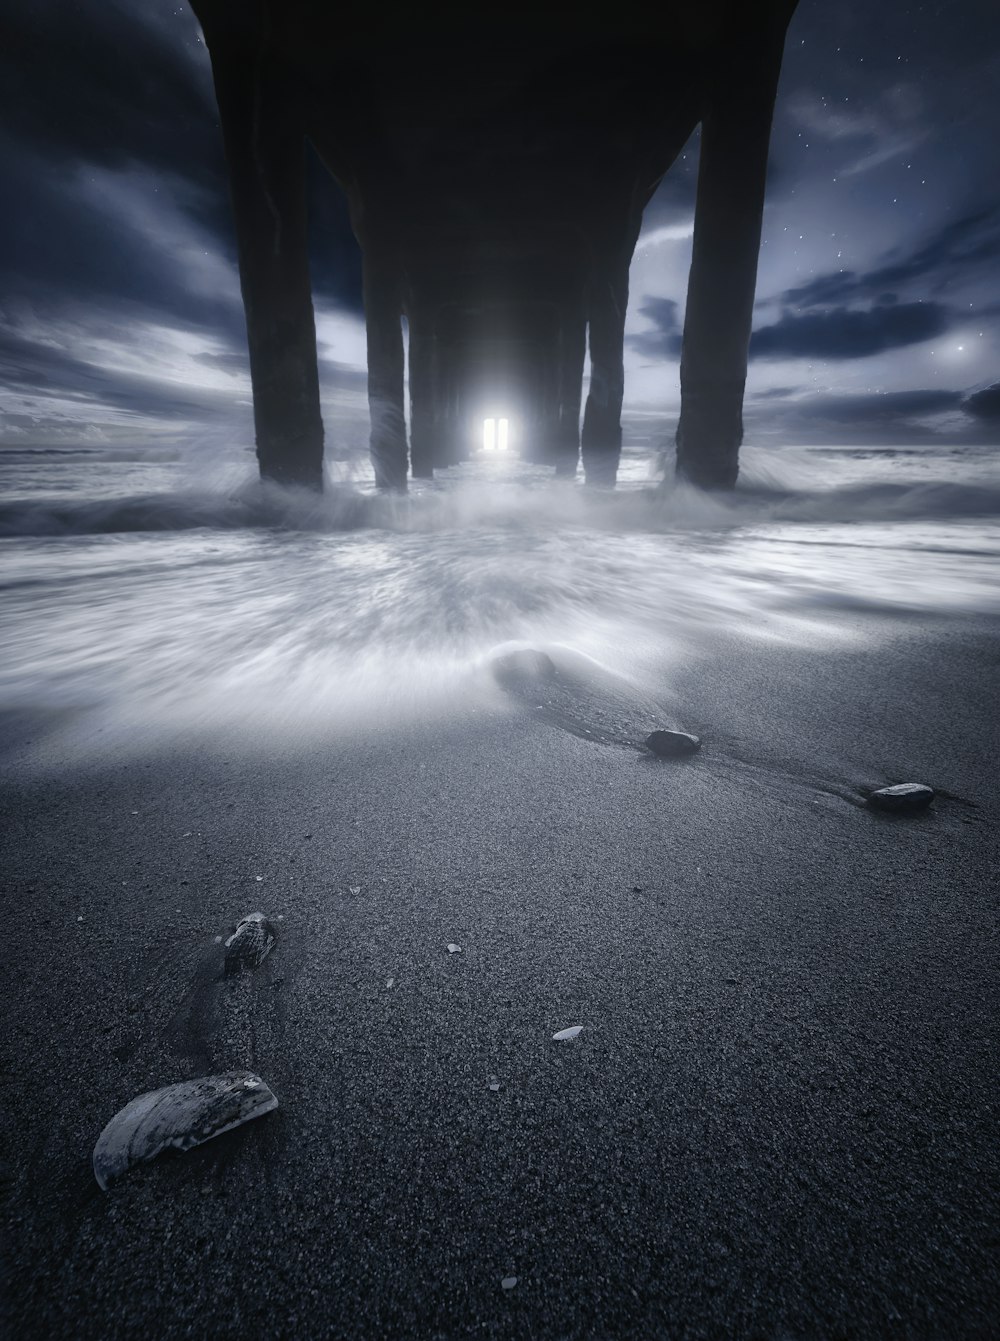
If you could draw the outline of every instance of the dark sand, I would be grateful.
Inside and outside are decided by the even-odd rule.
[[[634,726],[676,725],[704,735],[704,752],[689,763],[658,762],[624,746],[592,742],[521,709],[327,744],[275,758],[205,747],[34,773],[29,748],[8,755],[4,790],[2,1120],[5,1302],[11,1338],[368,1337],[970,1338],[1000,1335],[996,1015],[997,630],[987,625],[870,623],[870,644],[820,652],[724,642],[676,680],[683,714]],[[281,1100],[280,1111],[196,1150],[136,1169],[102,1195],[89,1164],[102,1125],[135,1093],[193,1075],[243,1065],[259,1070]],[[280,944],[253,977],[219,984],[220,935],[253,908],[284,917]],[[858,804],[867,786],[926,780],[945,792],[927,815],[906,820],[874,815]],[[552,1043],[556,1029],[584,1025],[575,1043]]]

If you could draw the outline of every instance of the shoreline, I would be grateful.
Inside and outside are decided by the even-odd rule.
[[[8,755],[5,933],[12,974],[5,987],[6,1307],[14,1337],[283,1334],[310,1336],[680,1336],[987,1335],[1000,1313],[995,1263],[1000,1159],[993,1135],[997,819],[996,622],[857,620],[880,634],[831,652],[732,642],[678,668],[667,698],[681,726],[705,737],[698,757],[676,765],[589,740],[520,709],[318,742],[295,753],[172,750],[33,775],[23,752]],[[133,1095],[164,1083],[241,1065],[260,1073],[280,1098],[277,1112],[186,1154],[131,1170],[107,1195],[98,1192],[88,1161],[101,1127]],[[281,920],[278,945],[254,974],[217,983],[217,937],[256,907]],[[865,787],[924,780],[943,792],[928,815],[900,821],[862,808]],[[579,1023],[573,1043],[553,1043],[552,1033]]]

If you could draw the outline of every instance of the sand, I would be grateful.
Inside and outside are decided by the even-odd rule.
[[[684,712],[673,722],[636,721],[636,739],[659,724],[698,732],[705,746],[691,762],[652,761],[630,746],[589,740],[527,706],[318,742],[290,755],[206,745],[59,766],[58,735],[48,738],[45,773],[22,740],[6,757],[2,1076],[4,1302],[11,1337],[767,1337],[991,1337],[1000,1325],[996,1106],[997,628],[969,622],[917,623],[844,617],[856,641],[811,652],[722,639],[670,686]],[[278,1094],[280,1110],[196,1150],[133,1170],[106,1195],[97,1189],[89,1159],[100,1128],[135,1093],[190,1076],[240,1066],[255,1068]],[[255,974],[220,983],[221,935],[255,908],[281,919],[279,944]],[[928,781],[943,793],[928,814],[907,820],[874,815],[861,804],[868,788],[903,780]],[[569,1025],[584,1026],[574,1042],[551,1041]]]

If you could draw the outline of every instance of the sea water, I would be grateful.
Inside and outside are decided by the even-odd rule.
[[[4,559],[0,613],[0,712],[8,723],[39,712],[68,720],[80,749],[99,738],[120,748],[183,735],[223,732],[268,745],[432,713],[453,715],[481,707],[488,658],[508,644],[571,648],[648,691],[660,689],[672,663],[697,656],[720,635],[795,645],[872,637],[872,615],[991,615],[1000,611],[1000,451],[972,446],[744,448],[740,485],[732,494],[708,495],[674,481],[651,451],[626,451],[616,491],[588,491],[518,461],[482,459],[451,468],[402,497],[377,496],[363,463],[336,463],[323,496],[265,490],[253,479],[252,458],[136,447],[5,450],[0,456],[0,544]]]

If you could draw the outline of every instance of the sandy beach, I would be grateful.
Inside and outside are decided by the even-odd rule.
[[[670,673],[669,712],[562,681],[451,719],[363,726],[279,752],[198,741],[83,760],[62,755],[59,732],[11,731],[4,775],[3,1284],[10,1337],[699,1338],[990,1337],[1000,1317],[996,1108],[997,624],[986,620],[894,618],[840,612],[844,644],[810,649],[722,635]],[[279,1096],[279,1111],[191,1151],[133,1169],[105,1195],[89,1162],[100,1128],[135,1094],[179,1079],[242,1066],[256,1070]],[[278,945],[256,972],[222,981],[220,937],[256,908],[280,920]],[[928,781],[940,795],[925,815],[892,819],[863,807],[869,789],[902,780]],[[697,732],[704,748],[689,762],[656,761],[635,746],[657,724]],[[583,1031],[569,1044],[551,1037],[572,1024]]]
[[[1000,4],[946,4],[671,3],[664,6],[335,6],[315,0],[13,0],[3,23],[0,248],[0,1341],[1000,1341],[1000,194]]]

